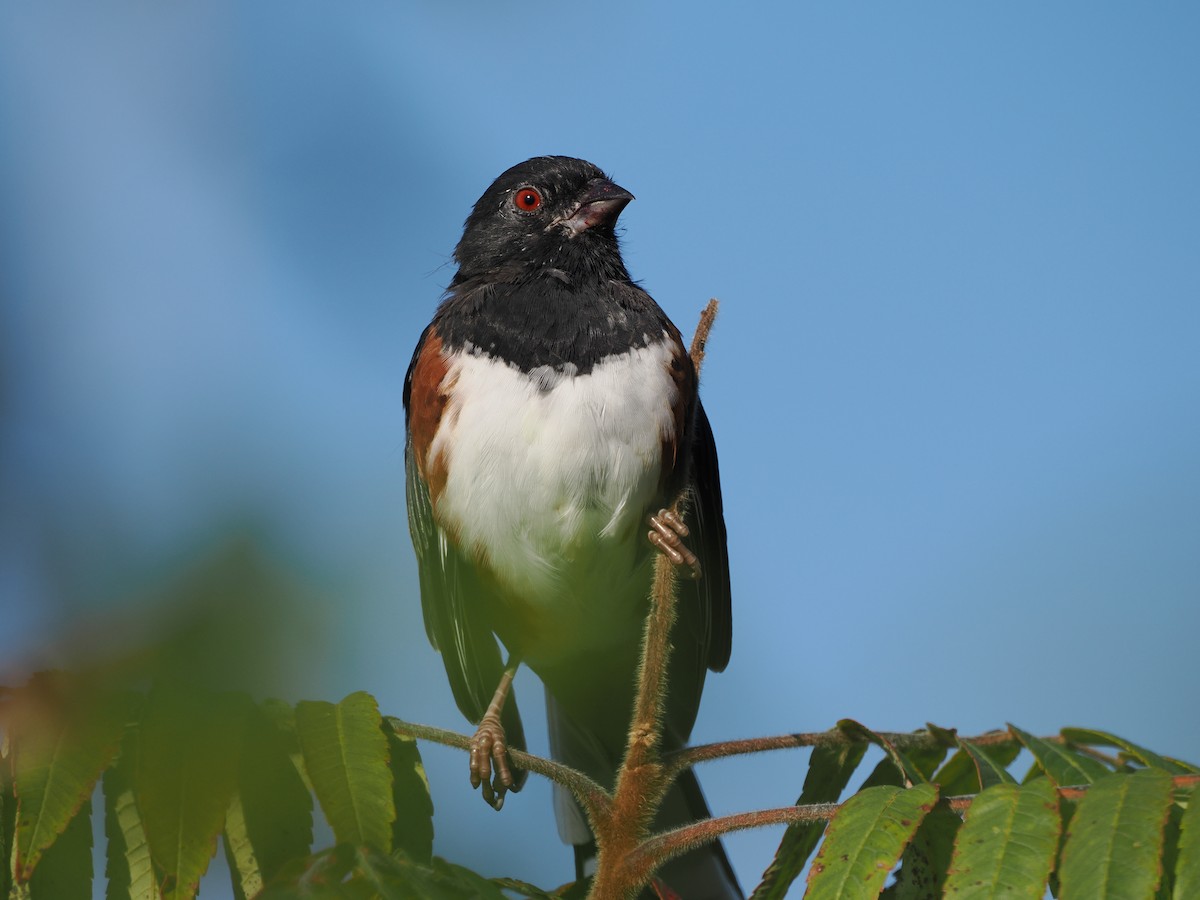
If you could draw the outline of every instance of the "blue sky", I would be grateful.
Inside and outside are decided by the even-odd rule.
[[[295,699],[371,690],[388,714],[464,728],[422,629],[403,506],[401,384],[412,347],[452,273],[448,260],[470,206],[497,173],[532,154],[561,153],[592,159],[638,197],[622,215],[626,264],[687,334],[709,295],[723,301],[702,387],[721,453],[734,582],[735,644],[729,671],[710,680],[695,740],[825,728],[847,715],[879,729],[911,730],[929,720],[970,733],[1012,722],[1037,732],[1074,724],[1110,729],[1165,753],[1200,761],[1200,662],[1200,131],[1196,9],[1183,4],[769,4],[751,10],[690,4],[363,4],[330,12],[316,4],[235,4],[227,0],[191,8],[101,10],[8,4],[0,14],[0,414],[0,661],[47,660],[86,624],[127,613],[182,561],[202,555],[235,522],[253,521],[282,565],[307,584],[298,630],[274,689]],[[552,885],[570,877],[570,854],[556,849],[548,788],[536,784],[495,815],[466,790],[464,760],[433,747],[426,752],[438,815],[438,851],[459,862]],[[699,776],[718,812],[791,803],[801,786],[803,757],[782,755],[703,768]],[[733,862],[748,886],[768,863],[777,831],[730,838]],[[528,674],[518,683],[529,724],[538,722],[539,685]]]

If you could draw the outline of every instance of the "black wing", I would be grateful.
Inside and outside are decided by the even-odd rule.
[[[474,567],[449,539],[434,517],[428,489],[416,460],[411,434],[406,434],[406,482],[409,525],[418,564],[422,606],[427,636],[434,647],[440,651],[455,700],[461,712],[474,724],[481,719],[498,685],[505,666],[496,639],[478,607],[481,587]],[[510,693],[502,714],[502,722],[509,745],[524,750],[526,743],[514,693]],[[411,380],[414,366],[410,365],[404,392],[406,414],[411,391]],[[426,338],[423,334],[413,361],[420,352]],[[524,776],[514,772],[519,788]]]
[[[702,575],[697,581],[680,578],[676,629],[673,634],[667,709],[668,747],[682,746],[688,739],[698,710],[707,670],[720,671],[728,664],[732,631],[729,570],[716,449],[710,425],[702,407],[698,405],[695,416],[690,465],[688,521],[691,534],[686,541],[700,559]]]
[[[706,626],[703,644],[707,650],[706,666],[713,671],[721,672],[730,659],[732,631],[731,594],[726,530],[724,519],[717,451],[710,424],[702,404],[697,400],[695,434],[692,446],[691,488],[695,541],[693,547],[701,561],[702,575],[696,587]]]

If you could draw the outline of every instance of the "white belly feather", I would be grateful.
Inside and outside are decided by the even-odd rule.
[[[675,429],[672,409],[677,389],[669,373],[672,345],[666,341],[605,359],[584,375],[557,374],[547,369],[525,374],[492,358],[462,352],[452,359],[446,381],[456,385],[429,451],[431,460],[445,452],[448,476],[436,506],[437,517],[465,549],[477,551],[514,599],[541,607],[572,606],[632,575],[639,546],[630,533],[644,528],[641,518],[659,487],[662,445]]]

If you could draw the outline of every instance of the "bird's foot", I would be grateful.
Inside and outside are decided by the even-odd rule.
[[[484,800],[493,808],[498,811],[502,808],[506,794],[513,784],[513,779],[508,762],[505,732],[498,717],[489,713],[482,718],[472,739],[470,754],[470,779],[472,788],[480,788]]]
[[[668,558],[673,565],[688,567],[691,578],[698,579],[701,575],[701,567],[698,558],[687,548],[682,539],[689,535],[689,530],[683,520],[674,510],[660,509],[658,513],[649,517],[650,530],[648,536],[650,543]]]

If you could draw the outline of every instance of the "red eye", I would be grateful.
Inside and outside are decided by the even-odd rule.
[[[530,187],[523,187],[517,190],[513,198],[513,202],[518,209],[525,212],[531,212],[539,208],[542,203],[542,196],[538,191]]]

